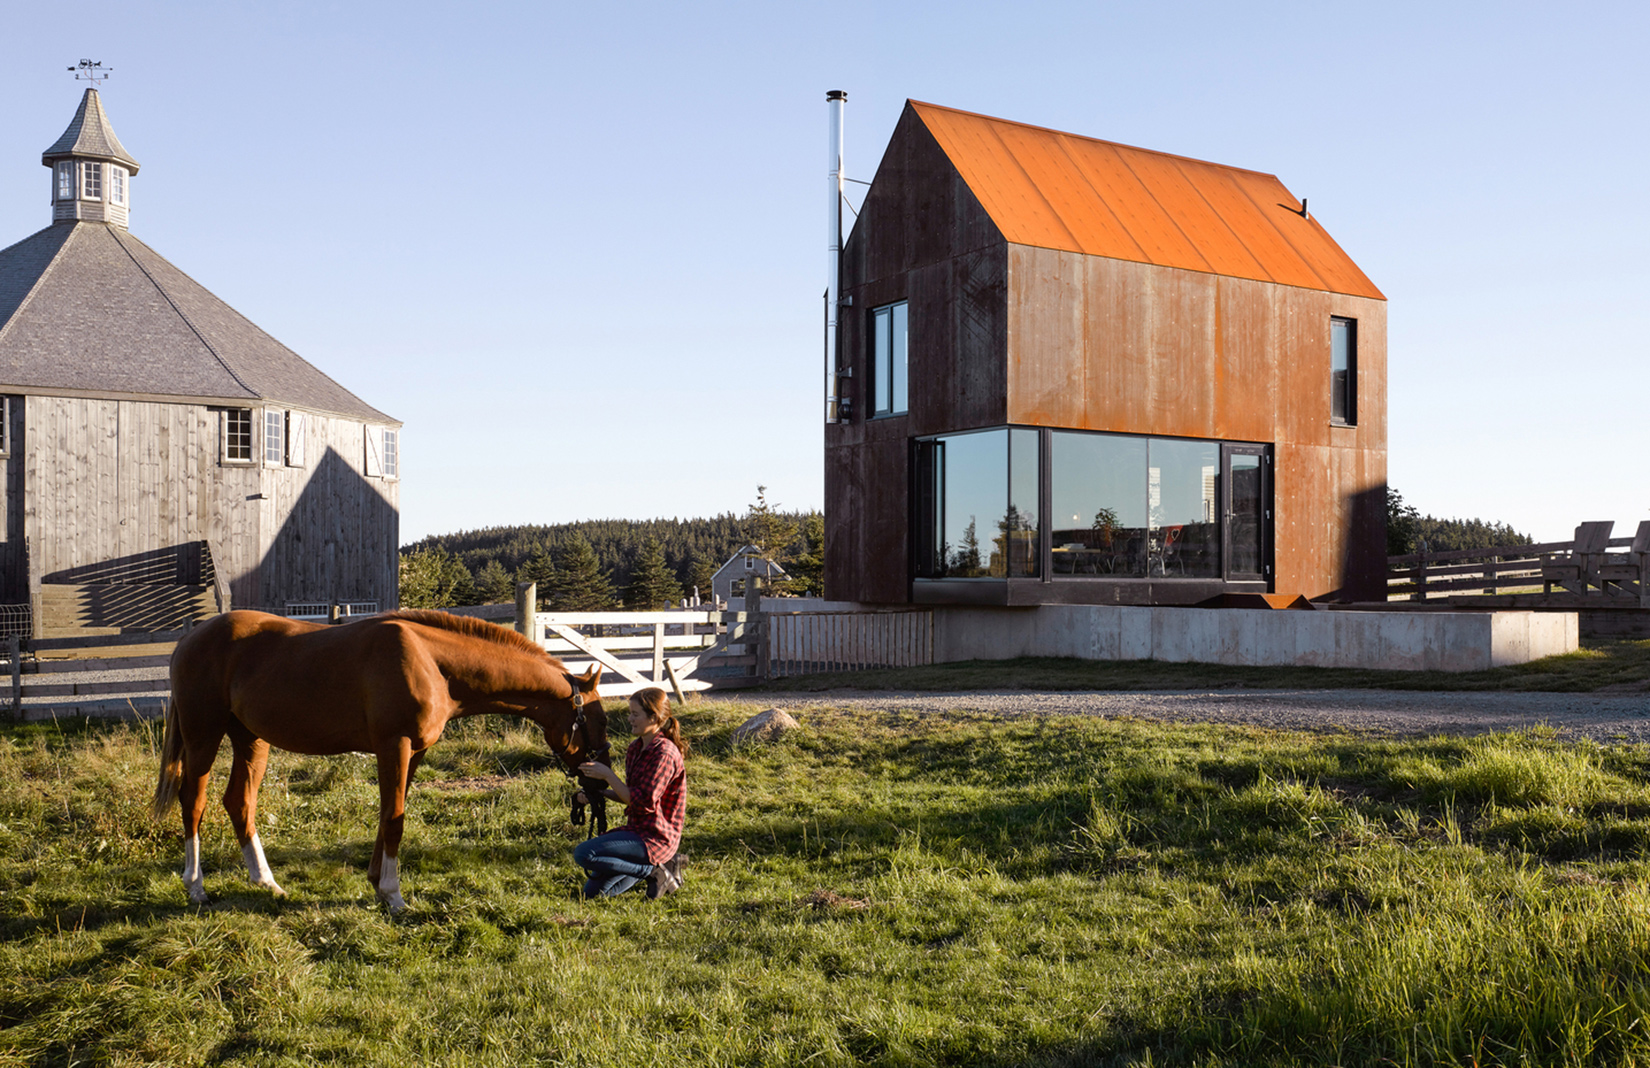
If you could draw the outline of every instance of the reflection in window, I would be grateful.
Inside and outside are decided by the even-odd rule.
[[[1057,431],[1052,434],[1051,459],[1053,573],[1057,575],[1145,575],[1147,563],[1146,518],[1146,440],[1141,438]]]
[[[1357,361],[1356,320],[1332,317],[1331,418],[1334,423],[1348,425],[1356,424],[1356,371]]]
[[[1220,572],[1220,548],[1215,475],[1219,464],[1219,446],[1214,442],[1149,438],[1147,567],[1149,574],[1172,576],[1218,576]]]
[[[872,310],[872,343],[871,410],[873,415],[885,415],[902,413],[908,410],[907,368],[908,360],[908,303],[901,302]]]
[[[1040,574],[1039,431],[1020,428],[1006,428],[921,441],[917,443],[919,497],[917,570],[920,577],[981,578],[1033,577]]]

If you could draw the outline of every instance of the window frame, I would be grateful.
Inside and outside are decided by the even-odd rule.
[[[1358,425],[1357,412],[1357,319],[1331,315],[1330,324],[1330,423],[1336,426],[1354,427]]]
[[[287,453],[287,412],[281,408],[268,407],[264,409],[263,424],[262,461],[265,467],[279,467],[285,465]]]
[[[381,448],[380,459],[383,478],[390,481],[399,480],[399,428],[383,427],[380,439]]]
[[[253,410],[249,408],[221,408],[220,429],[220,462],[226,466],[253,466],[257,463],[254,436]],[[238,439],[243,436],[243,432],[238,425],[244,422],[244,443]],[[244,455],[240,453],[244,445]]]
[[[57,193],[56,200],[61,201],[71,201],[75,199],[76,183],[75,166],[72,160],[60,160],[57,165]]]
[[[899,300],[872,308],[868,312],[867,362],[869,366],[867,408],[870,418],[884,418],[909,414],[909,300]],[[881,320],[886,317],[888,327],[888,354],[882,351],[883,332]]]
[[[102,185],[103,187],[102,163],[98,161],[81,161],[80,200],[101,202],[103,198]]]
[[[126,182],[127,172],[125,168],[110,164],[108,170],[108,181],[109,203],[124,207],[126,203]]]

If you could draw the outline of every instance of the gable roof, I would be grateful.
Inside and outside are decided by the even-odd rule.
[[[95,88],[87,88],[75,115],[63,134],[42,155],[42,162],[48,166],[56,159],[78,156],[122,163],[135,175],[140,166],[126,151],[116,136],[102,108],[99,94]]]
[[[915,101],[907,101],[1008,242],[1385,300],[1383,295],[1315,220],[1301,215],[1301,204],[1275,176],[1032,126]]]
[[[0,390],[11,388],[41,392],[55,389],[180,397],[224,403],[272,401],[373,422],[400,425],[359,398],[245,318],[139,240],[118,227],[94,222],[61,222],[0,251]]]

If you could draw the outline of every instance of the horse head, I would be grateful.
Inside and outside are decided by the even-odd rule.
[[[546,742],[562,761],[571,774],[581,763],[592,760],[610,763],[610,749],[607,737],[607,719],[597,687],[600,679],[600,665],[593,664],[584,675],[566,673],[564,677],[571,687],[568,697],[556,699],[555,703],[564,705],[567,711],[565,739],[559,741],[551,725],[544,725]]]

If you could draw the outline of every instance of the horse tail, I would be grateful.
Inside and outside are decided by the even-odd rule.
[[[155,818],[163,820],[168,817],[174,804],[178,803],[183,777],[183,741],[180,728],[180,720],[175,696],[169,698],[165,720],[165,730],[158,781],[152,809]]]

